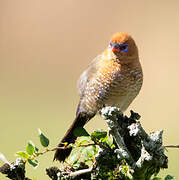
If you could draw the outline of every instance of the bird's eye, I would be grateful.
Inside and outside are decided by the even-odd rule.
[[[121,46],[119,48],[121,52],[128,52],[128,44],[126,43],[118,45]]]
[[[113,44],[115,45],[113,45],[115,49],[120,49],[120,48],[119,44],[115,43]]]

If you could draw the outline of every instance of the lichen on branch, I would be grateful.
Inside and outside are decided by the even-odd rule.
[[[139,121],[140,115],[132,111],[130,117],[123,115],[119,109],[115,107],[106,107],[101,110],[100,114],[106,123],[107,121],[109,132],[102,130],[96,130],[90,134],[86,132],[86,130],[82,128],[76,129],[75,134],[79,136],[74,144],[69,144],[64,148],[74,148],[68,160],[64,163],[62,167],[51,167],[46,169],[46,172],[50,179],[56,180],[65,179],[65,180],[72,179],[100,179],[104,180],[109,179],[127,180],[131,179],[136,180],[144,180],[157,179],[151,177],[156,174],[163,168],[168,168],[168,157],[164,154],[166,146],[162,146],[162,140],[163,130],[161,130],[147,134]],[[9,163],[2,153],[0,155],[0,159],[4,161],[4,165],[0,167],[0,172],[7,175],[10,179],[19,180],[30,179],[25,177],[25,165],[27,164],[31,165],[36,169],[40,161],[37,160],[39,156],[45,156],[46,153],[56,150],[56,148],[49,148],[49,140],[40,130],[39,132],[40,144],[46,149],[40,153],[39,148],[30,141],[28,143],[26,147],[26,151],[22,151],[15,153],[18,157],[15,162]],[[166,179],[169,177],[173,177],[168,175]],[[173,145],[168,147],[174,147]]]
[[[108,136],[101,136],[100,132],[96,133],[96,140],[94,137],[90,139],[95,142],[91,144],[98,146],[98,152],[94,155],[94,159],[91,157],[92,164],[90,168],[86,161],[79,160],[75,161],[79,163],[79,168],[75,169],[73,168],[74,162],[70,163],[73,165],[69,169],[69,164],[65,166],[58,171],[58,177],[68,179],[72,178],[73,173],[73,179],[79,179],[84,177],[85,175],[87,179],[122,179],[147,180],[151,179],[151,177],[159,172],[161,168],[168,168],[168,159],[164,152],[165,149],[162,145],[162,137],[163,131],[157,131],[148,135],[142,127],[139,121],[140,115],[132,111],[130,117],[124,116],[118,108],[114,107],[104,107],[100,113],[103,119],[107,122],[109,129],[109,133],[113,138],[113,144],[109,145],[106,140]],[[85,168],[85,164],[87,165]]]

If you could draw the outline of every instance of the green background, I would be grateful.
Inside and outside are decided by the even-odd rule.
[[[117,31],[124,31],[130,33],[134,38],[139,48],[140,61],[143,67],[144,77],[144,83],[141,92],[126,112],[128,115],[131,108],[136,111],[142,116],[141,123],[148,133],[157,130],[164,129],[164,144],[168,145],[173,144],[179,144],[178,118],[179,106],[179,22],[179,1],[175,0],[171,1],[167,0],[150,1],[138,0],[134,1],[128,0],[123,1],[117,0],[108,1],[80,0],[53,0],[55,1],[41,0],[36,1],[18,0],[14,1],[8,0],[0,0],[0,150],[7,158],[11,162],[15,160],[14,153],[20,150],[24,150],[28,140],[32,140],[35,144],[39,144],[38,134],[37,129],[40,128],[51,140],[50,145],[54,148],[75,117],[75,113],[79,98],[76,88],[76,82],[79,76],[93,58],[104,50],[108,45],[110,36]],[[49,153],[39,158],[40,166],[34,170],[29,166],[27,170],[27,176],[45,180],[49,178],[45,174],[45,168],[59,163],[52,163],[53,153]],[[179,178],[178,164],[179,158],[179,149],[169,149],[166,153],[169,158],[169,169],[161,171],[161,175],[170,174]],[[91,131],[97,128],[107,129],[106,122],[97,116],[86,125],[86,128]],[[6,179],[4,176],[0,175],[0,179]]]

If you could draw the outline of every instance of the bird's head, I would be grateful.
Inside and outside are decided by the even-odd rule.
[[[111,37],[109,47],[111,50],[116,56],[120,58],[123,57],[132,57],[130,58],[134,57],[134,59],[137,55],[138,57],[138,52],[137,47],[134,41],[130,35],[124,32],[118,32],[116,33]]]

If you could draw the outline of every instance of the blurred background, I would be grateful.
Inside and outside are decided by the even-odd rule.
[[[32,140],[35,144],[39,145],[39,142],[37,129],[40,128],[51,139],[50,146],[55,147],[75,117],[75,113],[79,98],[76,88],[76,81],[82,72],[93,58],[104,50],[108,44],[110,36],[117,31],[125,31],[132,35],[138,45],[140,58],[144,74],[144,83],[141,91],[126,113],[129,114],[129,110],[132,109],[141,115],[141,123],[148,133],[157,130],[164,129],[164,145],[179,144],[178,116],[179,108],[179,7],[179,1],[175,0],[171,1],[167,0],[149,1],[140,0],[134,1],[127,0],[123,1],[116,0],[108,1],[59,0],[49,1],[45,0],[31,1],[18,0],[14,1],[8,0],[1,0],[0,3],[0,151],[6,156],[9,161],[15,161],[15,152],[25,149],[28,140]],[[58,165],[58,162],[52,163],[53,153],[49,153],[39,158],[40,164],[38,168],[34,171],[30,166],[27,170],[27,176],[45,180],[49,178],[45,174],[45,168],[54,165]],[[165,153],[169,158],[169,168],[160,172],[161,177],[167,174],[173,175],[179,179],[179,149],[170,149]],[[100,117],[96,117],[85,126],[89,132],[97,128],[103,129],[107,128],[106,123]],[[0,175],[0,179],[6,179],[4,176]],[[4,164],[0,160],[0,165]]]

